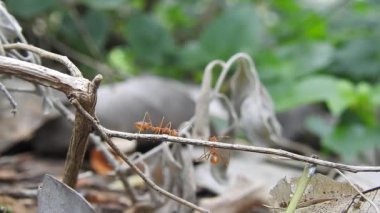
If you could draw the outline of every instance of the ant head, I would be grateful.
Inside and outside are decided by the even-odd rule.
[[[209,136],[209,141],[213,142],[217,142],[218,140],[219,139],[215,136],[211,136],[210,138]]]
[[[172,130],[170,135],[176,137],[178,137],[178,132],[177,131],[173,129],[174,130]]]

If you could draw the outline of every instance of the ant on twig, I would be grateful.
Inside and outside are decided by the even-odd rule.
[[[144,116],[142,121],[135,122],[135,127],[139,130],[138,133],[149,130],[155,133],[156,134],[166,134],[172,136],[178,137],[178,131],[174,129],[171,129],[171,122],[168,122],[166,126],[162,127],[164,120],[164,116],[162,119],[159,126],[154,126],[152,122],[148,112],[146,112]],[[215,165],[221,162],[223,162],[225,165],[228,164],[228,158],[227,158],[222,154],[218,148],[213,147],[209,147],[207,152],[205,148],[203,155],[198,159],[200,160],[207,159],[205,160],[210,160],[210,163]],[[212,136],[207,139],[211,142],[217,142],[218,138],[216,136]]]
[[[228,158],[230,157],[227,158],[222,154],[218,148],[212,147],[207,148],[210,150],[206,151],[205,149],[203,155],[198,159],[200,160],[204,160],[202,159],[210,160],[210,163],[214,165],[215,165],[222,162],[223,163],[226,165],[228,164]],[[215,136],[211,136],[208,140],[211,142],[217,142],[218,140],[219,139]]]
[[[164,117],[163,116],[159,126],[155,126],[153,125],[148,112],[146,112],[144,116],[143,121],[135,122],[135,128],[139,130],[138,134],[139,133],[142,131],[150,130],[156,134],[166,134],[172,136],[178,137],[178,131],[174,129],[171,128],[171,122],[168,122],[166,126],[164,127],[162,127],[164,121]]]

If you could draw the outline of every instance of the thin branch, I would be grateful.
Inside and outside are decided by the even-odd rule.
[[[355,199],[359,197],[360,196],[362,195],[360,194],[366,194],[371,192],[376,191],[375,195],[376,195],[378,190],[380,190],[380,186],[378,186],[373,188],[372,188],[364,191],[355,195],[352,199],[350,203],[345,210],[342,211],[342,213],[347,213],[351,206],[355,201]]]
[[[50,52],[34,46],[22,43],[15,43],[13,44],[7,44],[3,45],[3,48],[7,50],[8,49],[19,49],[28,50],[35,53],[39,55],[40,57],[45,58],[59,62],[67,67],[67,68],[72,76],[77,77],[83,77],[81,73],[77,67],[68,59],[68,57],[60,55],[53,53]]]
[[[123,185],[126,192],[129,196],[132,202],[135,203],[139,200],[138,199],[136,193],[131,186],[123,173],[123,171],[121,168],[120,164],[114,157],[101,141],[94,134],[90,134],[90,140],[103,155],[106,159],[108,163],[110,163],[112,167],[116,173],[116,176],[119,178]]]
[[[23,61],[7,57],[0,56],[0,73],[14,76],[21,79],[34,83],[53,88],[63,92],[67,95],[74,92],[84,92],[88,91],[91,84],[89,80],[79,77],[74,77],[57,71],[46,67]]]
[[[144,173],[134,164],[127,157],[112,141],[109,136],[105,132],[103,127],[98,123],[99,122],[92,117],[80,104],[77,99],[70,99],[71,103],[76,107],[78,111],[90,121],[91,121],[94,128],[95,128],[102,138],[115,152],[118,155],[149,185],[153,189],[169,198],[200,212],[209,212],[209,211],[198,206],[179,197],[163,189],[154,183],[153,181],[146,177]]]
[[[167,141],[184,144],[188,144],[200,146],[205,146],[219,148],[223,149],[243,151],[274,155],[289,158],[294,160],[316,164],[322,166],[329,167],[351,172],[380,172],[380,167],[368,166],[358,166],[336,163],[328,161],[300,155],[279,149],[275,149],[248,145],[236,144],[231,144],[219,142],[212,142],[204,140],[183,138],[179,137],[175,137],[167,135],[143,134],[133,133],[129,133],[111,130],[101,126],[102,131],[106,132],[109,137],[117,137],[126,139],[131,140],[139,140],[162,141]]]
[[[379,213],[380,212],[379,209],[373,201],[372,201],[366,196],[364,194],[356,185],[351,182],[349,178],[340,171],[341,170],[336,169],[337,172],[349,183],[350,183],[350,184],[358,193],[363,198],[369,202],[371,206],[375,209],[376,213]],[[347,212],[349,208],[350,207],[352,202],[351,202],[347,209],[343,212]],[[353,201],[357,196],[354,196],[352,200]]]
[[[17,111],[17,104],[16,102],[5,86],[1,83],[0,84],[0,91],[4,93],[4,94],[8,100],[12,108],[11,112],[12,112],[13,115],[15,115]]]

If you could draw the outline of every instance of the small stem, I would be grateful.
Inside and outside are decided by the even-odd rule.
[[[307,164],[304,169],[303,172],[303,173],[297,184],[296,192],[294,194],[292,198],[286,211],[286,213],[292,213],[296,210],[297,206],[303,195],[306,188],[310,181],[312,176],[314,175],[316,169],[315,165]]]
[[[5,86],[1,83],[0,84],[0,91],[2,91],[10,103],[11,107],[12,107],[12,111],[11,111],[13,115],[15,115],[17,111],[17,104],[16,102]]]

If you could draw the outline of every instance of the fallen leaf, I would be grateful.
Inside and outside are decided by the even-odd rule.
[[[357,190],[349,183],[336,181],[326,176],[320,174],[316,174],[312,178],[305,191],[296,211],[297,212],[342,212],[348,207],[354,196],[358,194]],[[298,180],[300,178],[291,178],[289,181],[285,178],[280,180],[276,186],[271,190],[270,194],[272,195],[271,206],[275,208],[285,209],[287,206],[296,189]],[[371,212],[374,210],[367,201],[358,199],[355,204],[350,208],[353,212],[360,211]],[[380,206],[380,196],[376,196],[377,190],[366,194],[376,205]],[[355,186],[360,190],[361,187]],[[366,210],[370,208],[370,211]]]

